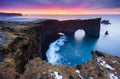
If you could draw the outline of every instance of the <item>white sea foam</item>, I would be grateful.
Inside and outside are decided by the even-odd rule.
[[[60,64],[60,60],[61,56],[56,52],[59,51],[61,46],[63,46],[65,41],[66,41],[67,37],[63,34],[60,38],[49,45],[49,48],[46,53],[47,59],[49,63],[56,64]]]
[[[64,33],[59,32],[58,35],[64,35]]]

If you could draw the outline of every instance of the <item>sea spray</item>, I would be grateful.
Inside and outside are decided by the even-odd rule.
[[[67,39],[67,37],[62,33],[57,33],[62,36],[57,40],[53,42],[49,45],[49,48],[46,53],[47,59],[49,63],[54,64],[61,64],[60,60],[61,58],[61,56],[56,52],[60,50],[60,47],[64,45],[64,43]]]

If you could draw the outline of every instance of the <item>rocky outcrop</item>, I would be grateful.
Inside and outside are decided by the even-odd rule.
[[[9,62],[5,61],[7,62],[0,62],[0,79],[16,79],[18,74],[18,73],[15,68],[14,65]]]
[[[0,12],[0,16],[9,16],[7,17],[12,16],[22,16],[22,14],[20,13],[6,13]]]
[[[64,66],[52,65],[51,64],[46,62],[47,61],[43,61],[39,58],[36,58],[28,62],[25,67],[25,71],[23,75],[19,78],[22,79],[57,79],[56,76],[55,72],[58,72],[58,75],[63,77],[59,79],[110,79],[114,78],[119,79],[120,77],[119,75],[120,71],[120,58],[113,56],[97,51],[93,51],[92,53],[93,57],[93,60],[92,60],[87,63],[83,65],[79,65],[75,67]]]
[[[119,79],[120,77],[120,73],[119,75],[120,71],[119,72],[120,68],[120,58],[118,57],[113,56],[103,53],[99,51],[92,51],[93,60],[89,61],[87,64],[83,65],[78,65],[77,67],[80,71],[81,69],[81,74],[83,74],[85,79],[86,78],[89,79],[87,78],[92,77],[94,79],[115,79],[113,78]]]
[[[42,23],[43,24],[45,33],[46,33],[46,31],[50,33],[57,33],[61,32],[67,34],[71,34],[75,32],[75,31],[79,29],[83,29],[85,32],[87,36],[94,37],[99,37],[100,31],[100,24],[101,18],[96,18],[98,19],[94,19],[82,20],[68,20],[64,21],[52,20],[48,20]]]
[[[72,67],[66,66],[61,66],[53,65],[49,63],[45,62],[47,61],[42,61],[40,58],[36,58],[28,62],[26,66],[25,65],[25,70],[24,74],[19,78],[22,79],[58,79],[54,77],[56,77],[56,74],[54,73],[58,72],[58,75],[65,79],[70,79],[71,78],[75,79],[79,79],[79,76],[77,72],[76,74],[76,69]]]
[[[18,26],[18,28],[14,27],[15,26],[17,25],[12,24],[14,25],[12,28],[3,26],[4,24],[4,23],[2,24],[1,22],[1,26],[0,27],[1,27],[0,31],[4,33],[0,34],[1,38],[0,42],[4,44],[1,44],[0,55],[1,61],[3,62],[7,62],[5,61],[9,62],[14,65],[15,68],[17,72],[22,73],[24,71],[24,67],[29,60],[34,58],[38,56],[37,54],[38,50],[38,46],[39,46],[37,42],[37,40],[34,36],[33,38],[32,35],[27,34],[23,32],[22,33],[23,29],[19,28]],[[25,27],[24,26],[22,28],[24,27],[24,30],[27,28]]]
[[[120,58],[105,54],[98,51],[94,51],[92,52],[93,58],[93,60],[89,61],[87,64],[83,65],[78,65],[77,67],[61,66],[53,65],[45,61],[45,53],[49,44],[53,41],[57,39],[59,36],[56,34],[59,32],[63,32],[66,34],[71,34],[78,29],[84,29],[86,33],[86,35],[94,37],[93,33],[97,31],[97,34],[96,33],[95,36],[98,35],[99,37],[100,23],[100,19],[94,19],[90,20],[74,20],[66,21],[48,20],[43,22],[33,23],[28,23],[22,24],[11,22],[0,22],[0,69],[0,78],[5,79],[55,79],[58,77],[64,79],[83,79],[83,78],[87,79],[91,78],[98,79],[103,79],[101,78],[109,79],[110,76],[118,77],[119,79]],[[92,27],[93,26],[92,30],[90,27]],[[75,25],[75,26],[72,25],[76,24]],[[94,29],[97,28],[97,30]],[[91,31],[95,30],[94,31],[94,32]]]
[[[48,47],[51,42],[56,40],[58,37],[57,33],[61,32],[67,34],[65,35],[70,34],[74,34],[75,31],[79,29],[83,29],[85,31],[86,35],[86,36],[95,37],[93,38],[98,38],[100,34],[100,22],[101,18],[97,18],[97,19],[81,20],[68,20],[64,21],[52,20],[48,20],[41,23],[37,23],[36,27],[37,26],[39,26],[40,34],[41,34],[40,37],[42,37],[40,41],[42,41],[41,45],[42,51],[44,57],[42,58],[46,58],[45,52],[47,51]]]
[[[112,24],[108,21],[110,20],[103,20],[102,19],[101,24],[106,24],[104,25]]]

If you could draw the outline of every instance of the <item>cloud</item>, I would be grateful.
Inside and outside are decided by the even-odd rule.
[[[29,0],[29,1],[37,3],[49,4],[52,2],[49,0]]]
[[[53,6],[57,6],[61,8],[81,8],[96,9],[104,9],[102,8],[107,9],[111,9],[120,8],[120,0],[2,0],[0,3],[0,8],[3,7],[1,8],[8,7],[14,7],[12,8],[17,7],[15,8],[19,7],[17,8],[22,7],[28,7],[33,8],[31,7],[36,8],[48,8]]]

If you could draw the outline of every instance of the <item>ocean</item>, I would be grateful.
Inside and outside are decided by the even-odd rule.
[[[76,65],[80,64],[84,64],[88,62],[88,61],[92,59],[91,51],[93,50],[97,50],[114,56],[119,56],[120,58],[120,39],[119,37],[120,33],[119,29],[120,31],[120,15],[72,15],[74,16],[69,15],[65,16],[64,14],[63,19],[62,18],[62,16],[57,16],[57,19],[62,20],[75,19],[86,19],[95,18],[99,18],[99,17],[103,19],[101,20],[109,20],[111,24],[108,25],[102,24],[101,23],[100,36],[98,39],[89,37],[85,37],[81,38],[82,39],[78,42],[76,42],[75,35],[73,34],[74,35],[65,36],[66,38],[64,40],[62,39],[61,38],[50,44],[49,48],[46,54],[49,62],[53,64],[62,65],[76,66]],[[108,31],[109,35],[105,35],[105,32]],[[64,45],[60,45],[57,43],[61,43],[63,44],[64,42]],[[58,41],[60,42],[55,42]]]
[[[57,40],[53,42],[49,45],[49,48],[46,53],[47,58],[48,62],[53,63],[51,64],[63,65],[76,66],[78,64],[84,64],[88,61],[92,59],[91,51],[93,50],[97,50],[114,56],[119,56],[120,58],[120,37],[119,39],[120,31],[120,15],[109,15],[105,14],[107,15],[31,15],[23,16],[8,18],[2,18],[2,20],[19,21],[35,21],[39,19],[43,20],[44,19],[55,19],[62,20],[79,19],[85,19],[98,18],[102,18],[102,20],[109,20],[111,24],[107,25],[103,24],[101,24],[100,35],[101,36],[97,39],[89,37],[82,37],[80,41],[78,42],[76,41],[75,36],[74,34],[70,35],[63,35]],[[105,32],[108,31],[109,35],[105,35]]]

